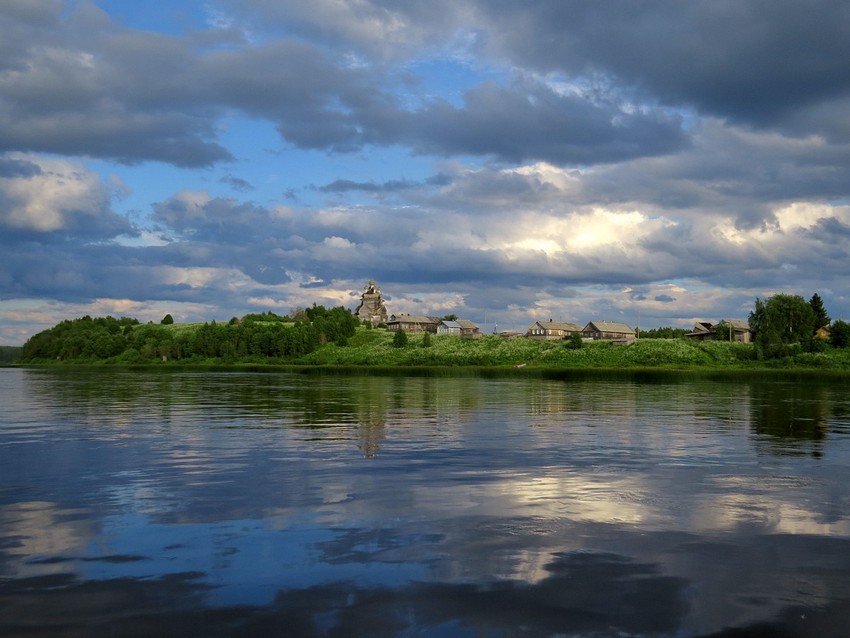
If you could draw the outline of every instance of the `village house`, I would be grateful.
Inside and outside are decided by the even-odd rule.
[[[831,333],[828,327],[823,326],[818,328],[815,332],[815,337],[824,340],[829,340],[831,337]]]
[[[471,321],[467,320],[459,319],[454,321],[448,320],[441,321],[437,328],[437,334],[442,334],[455,335],[467,338],[477,338],[482,336],[479,327]]]
[[[578,324],[566,322],[556,322],[551,319],[548,321],[537,321],[528,328],[525,335],[529,338],[544,340],[559,340],[568,338],[574,333],[582,333],[582,328]]]
[[[631,327],[624,323],[604,321],[590,321],[581,331],[584,337],[596,340],[607,340],[626,345],[634,343],[636,337],[635,332]]]
[[[391,315],[386,324],[388,330],[393,331],[403,330],[408,333],[417,333],[428,332],[434,334],[438,333],[438,327],[441,323],[441,319],[437,317],[422,315],[405,314]]]
[[[708,322],[697,322],[691,332],[684,335],[688,338],[699,340],[710,340],[733,341],[744,343],[751,343],[751,334],[748,323],[740,320],[730,319],[724,319],[716,324],[712,324]]]

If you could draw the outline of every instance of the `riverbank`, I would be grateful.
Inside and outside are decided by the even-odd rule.
[[[608,371],[631,370],[727,372],[812,371],[842,375],[850,372],[850,350],[827,347],[823,352],[797,354],[779,359],[757,360],[752,344],[676,339],[644,339],[626,347],[603,341],[585,343],[573,349],[567,341],[542,341],[525,338],[509,339],[489,335],[476,339],[463,339],[455,336],[411,334],[405,347],[393,346],[393,333],[380,329],[359,329],[344,343],[325,343],[308,354],[292,358],[257,357],[171,358],[142,361],[120,356],[100,360],[46,361],[28,362],[47,365],[76,365],[83,364],[117,366],[139,365],[175,368],[224,368],[251,370],[274,368],[331,368],[452,369],[467,368],[525,372],[540,371],[593,370]]]

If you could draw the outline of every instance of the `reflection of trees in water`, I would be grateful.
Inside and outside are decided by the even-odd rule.
[[[125,426],[142,420],[168,427],[200,418],[237,427],[306,428],[319,440],[355,440],[365,457],[375,456],[389,433],[399,428],[422,427],[423,436],[461,436],[446,426],[483,418],[482,413],[516,411],[537,417],[581,414],[630,420],[673,416],[711,419],[736,427],[749,421],[756,434],[766,436],[765,449],[774,454],[818,454],[832,418],[846,421],[848,408],[838,384],[757,382],[744,383],[699,381],[652,383],[631,380],[575,377],[568,380],[503,378],[485,379],[473,376],[349,375],[284,373],[237,373],[170,370],[160,371],[66,369],[27,371],[30,388],[44,405],[61,407],[65,413],[85,422]]]
[[[771,453],[781,455],[799,455],[810,454],[817,457],[821,456],[824,442],[829,429],[831,406],[834,402],[834,388],[814,383],[790,383],[761,383],[753,384],[752,427],[756,434],[762,435],[760,440],[765,450]]]

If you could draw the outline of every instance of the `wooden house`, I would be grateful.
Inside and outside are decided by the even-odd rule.
[[[624,323],[604,321],[590,321],[581,331],[584,337],[596,340],[607,340],[622,344],[630,344],[634,342],[636,337],[635,332],[631,327]]]
[[[437,327],[437,334],[441,334],[452,335],[460,336],[461,332],[461,328],[460,324],[456,321],[447,320],[443,320]]]
[[[556,322],[551,319],[548,321],[537,321],[529,327],[526,333],[526,337],[535,339],[546,340],[560,340],[568,338],[575,332],[582,332],[582,328],[578,324],[566,322]]]
[[[482,336],[479,327],[473,322],[469,320],[462,319],[458,319],[457,322],[461,328],[461,336],[468,338],[477,338]]]
[[[416,333],[427,332],[435,334],[438,332],[438,327],[441,322],[440,318],[431,316],[406,314],[396,315],[392,314],[386,324],[387,329],[393,331],[402,330],[408,333]]]
[[[693,331],[684,335],[688,338],[703,340],[736,341],[742,343],[751,343],[751,334],[748,323],[740,320],[730,319],[724,319],[716,324],[712,324],[707,322],[697,322],[694,327]]]
[[[685,334],[686,337],[698,340],[708,340],[713,339],[714,335],[712,328],[712,324],[709,322],[696,322],[692,331],[692,332]]]
[[[441,321],[437,328],[437,333],[442,334],[455,335],[467,338],[476,338],[482,336],[478,326],[469,320],[459,319],[455,321],[445,320]]]

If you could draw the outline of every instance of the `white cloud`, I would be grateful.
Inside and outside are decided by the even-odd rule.
[[[835,219],[845,224],[850,224],[850,206],[833,206],[819,202],[796,202],[784,207],[777,209],[775,213],[779,226],[783,230],[791,231],[808,229],[814,226],[821,220]]]
[[[0,208],[0,224],[16,229],[43,232],[66,230],[79,225],[79,216],[93,218],[101,215],[106,211],[109,200],[109,189],[101,180],[98,174],[87,169],[79,163],[67,160],[15,153],[5,156],[14,161],[29,162],[41,169],[36,173],[24,176],[0,177],[0,195],[6,204]]]

